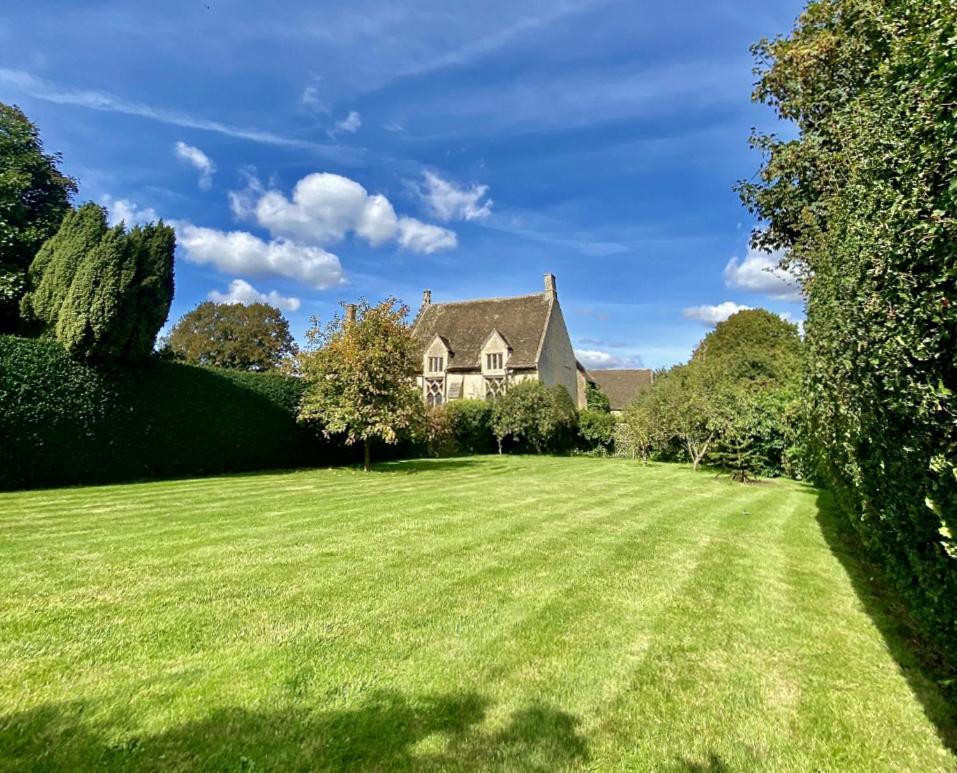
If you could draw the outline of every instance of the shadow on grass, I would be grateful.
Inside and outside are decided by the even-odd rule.
[[[437,471],[443,470],[448,471],[473,467],[482,467],[489,468],[489,459],[483,460],[465,456],[461,457],[433,458],[424,458],[405,460],[383,461],[372,465],[372,472],[380,472],[414,474],[422,472]]]
[[[156,734],[123,733],[121,723],[98,728],[96,720],[83,720],[95,707],[80,703],[49,704],[33,710],[0,717],[0,770],[168,770],[172,769],[261,770],[369,770],[422,769],[465,770],[512,769],[547,771],[579,765],[587,760],[587,744],[577,731],[577,718],[537,702],[513,713],[499,730],[482,729],[490,702],[475,693],[467,693],[409,698],[392,691],[377,693],[358,708],[317,712],[294,706],[268,711],[255,711],[242,708],[219,708],[205,717]]]
[[[894,658],[914,695],[918,698],[928,719],[933,723],[943,744],[953,752],[957,750],[957,663],[926,642],[917,632],[896,594],[881,580],[880,568],[871,563],[852,528],[834,502],[830,492],[819,490],[817,502],[817,521],[832,553],[840,561],[852,583],[855,593],[884,639],[888,650]]]
[[[729,773],[730,769],[717,754],[712,753],[705,763],[689,760],[682,760],[677,767],[673,769],[675,773]]]

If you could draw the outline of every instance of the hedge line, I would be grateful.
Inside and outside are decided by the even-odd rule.
[[[275,373],[260,374],[204,368],[154,359],[124,367],[96,367],[71,359],[57,342],[0,335],[0,489],[97,483],[295,467],[352,460],[352,453],[334,446],[296,423],[295,414],[303,385],[298,380]]]

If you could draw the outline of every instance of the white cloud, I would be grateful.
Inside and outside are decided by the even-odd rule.
[[[778,264],[782,256],[781,252],[777,251],[769,254],[752,248],[743,260],[732,256],[722,273],[727,287],[766,295],[779,300],[797,301],[801,299],[800,288],[795,278],[778,268]]]
[[[321,290],[344,283],[343,272],[338,257],[318,247],[300,244],[283,238],[267,242],[247,232],[239,231],[226,232],[192,225],[187,222],[176,222],[177,243],[183,250],[187,260],[200,264],[211,264],[225,273],[279,276],[296,280]]]
[[[588,369],[596,370],[618,368],[642,368],[641,358],[637,356],[621,356],[598,350],[576,350],[575,353],[578,360]]]
[[[178,159],[196,169],[200,174],[198,182],[200,189],[207,190],[212,186],[212,176],[216,170],[214,163],[203,151],[182,141],[178,141],[175,145],[175,154]]]
[[[425,189],[419,193],[436,217],[444,221],[455,219],[472,220],[483,219],[489,216],[493,202],[489,199],[483,200],[489,191],[489,186],[476,184],[468,188],[460,188],[427,170],[424,174],[425,180]]]
[[[217,304],[243,304],[248,305],[256,303],[264,303],[286,311],[295,312],[301,307],[300,298],[283,296],[275,291],[271,291],[267,294],[261,292],[243,279],[235,279],[230,282],[227,292],[213,290],[208,294],[208,298]]]
[[[348,113],[347,117],[337,122],[335,128],[335,132],[343,132],[354,133],[361,127],[362,123],[360,114],[356,111],[353,110]]]
[[[123,221],[128,227],[157,221],[161,218],[153,208],[140,208],[132,202],[126,199],[114,199],[107,194],[101,201],[108,211],[108,222],[112,227]]]
[[[407,217],[398,217],[391,203],[381,194],[369,194],[363,186],[351,179],[331,173],[312,173],[300,179],[294,187],[291,198],[276,190],[265,190],[257,180],[252,180],[246,190],[230,193],[231,209],[237,217],[251,219],[269,231],[273,237],[318,245],[334,244],[352,232],[375,247],[394,240],[412,251],[427,253],[456,246],[456,236],[452,231]]]
[[[731,301],[727,301],[716,305],[705,305],[690,307],[683,309],[682,314],[685,318],[700,321],[709,325],[714,325],[726,320],[731,316],[739,311],[751,309],[752,307],[737,304]]]

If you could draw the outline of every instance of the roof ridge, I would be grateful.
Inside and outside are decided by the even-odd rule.
[[[429,305],[433,306],[456,305],[462,305],[471,303],[494,302],[535,298],[545,298],[544,293],[533,293],[523,295],[473,299],[441,302],[434,302]]]

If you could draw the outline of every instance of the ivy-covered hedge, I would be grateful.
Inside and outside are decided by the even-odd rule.
[[[155,360],[122,367],[96,367],[71,359],[57,342],[0,335],[0,489],[27,488],[294,467],[345,460],[349,453],[321,440],[315,433],[297,424],[294,416],[303,386],[297,379],[274,373],[262,374],[204,368]]]

